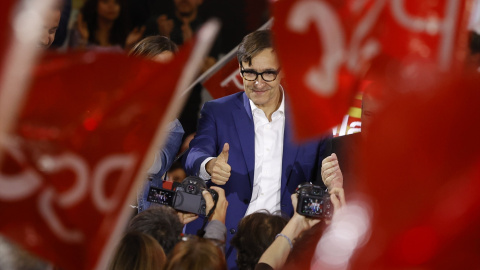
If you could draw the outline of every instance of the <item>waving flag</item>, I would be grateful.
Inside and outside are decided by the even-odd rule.
[[[291,100],[296,136],[301,140],[318,136],[339,123],[354,99],[355,94],[365,73],[369,71],[369,78],[384,80],[385,87],[407,87],[412,81],[427,84],[435,82],[434,76],[441,72],[451,71],[462,61],[458,54],[462,42],[466,42],[466,35],[459,30],[465,20],[465,1],[447,0],[428,1],[398,0],[335,1],[319,0],[287,0],[275,2],[274,14],[275,20],[273,28],[281,64],[285,73],[286,89]],[[416,74],[423,74],[423,80]]]
[[[48,55],[35,70],[32,84],[15,119],[12,132],[3,135],[1,143],[4,157],[0,167],[0,233],[32,252],[65,269],[105,269],[110,254],[131,213],[131,209],[128,205],[134,197],[136,187],[146,176],[147,167],[151,165],[154,152],[166,136],[166,124],[175,118],[182,106],[186,96],[185,91],[196,75],[202,59],[206,54],[218,29],[218,24],[211,22],[200,30],[195,43],[185,45],[172,62],[164,65],[147,60],[132,58],[123,55],[91,52],[59,55]]]

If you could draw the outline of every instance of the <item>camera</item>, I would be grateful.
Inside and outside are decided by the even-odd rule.
[[[318,219],[331,219],[333,215],[333,205],[331,202],[329,193],[320,186],[314,185],[310,183],[304,183],[297,186],[296,192],[298,195],[298,199],[296,211],[298,214],[305,216]]]
[[[207,188],[205,182],[201,178],[194,176],[188,176],[173,190],[171,190],[150,186],[147,201],[164,205],[170,206],[177,210],[196,214],[206,216],[206,202],[202,195],[202,190],[205,189],[211,193],[215,205],[218,199],[218,194],[215,190]]]

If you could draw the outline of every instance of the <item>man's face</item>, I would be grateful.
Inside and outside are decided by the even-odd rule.
[[[202,1],[203,0],[174,0],[175,7],[177,12],[181,14],[183,16],[188,16],[196,12],[199,6],[201,5]]]
[[[62,12],[58,9],[49,9],[46,13],[43,21],[43,25],[41,31],[41,35],[38,44],[38,46],[44,49],[47,49],[53,43],[57,29],[58,29],[61,13]]]
[[[281,72],[277,75],[276,79],[270,82],[266,82],[259,74],[255,81],[249,81],[243,78],[243,83],[245,92],[249,99],[258,107],[262,109],[267,108],[275,110],[281,98],[280,83],[282,76]],[[275,73],[279,71],[280,66],[276,55],[270,47],[262,51],[254,57],[252,59],[252,65],[250,65],[246,62],[242,62],[243,70],[246,71],[253,71],[258,73],[267,72]]]

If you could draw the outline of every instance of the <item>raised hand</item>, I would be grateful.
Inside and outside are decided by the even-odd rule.
[[[126,39],[125,46],[128,49],[132,48],[142,37],[145,31],[146,27],[144,26],[140,27],[137,27],[132,30],[129,34]]]
[[[231,174],[231,167],[228,163],[229,149],[229,144],[225,143],[222,151],[217,158],[214,158],[207,162],[206,167],[206,171],[210,174],[212,182],[218,185],[225,185],[229,178]]]
[[[334,153],[322,160],[322,165],[321,172],[322,180],[329,190],[335,188],[343,188],[343,175],[340,169],[340,168],[337,157],[335,153]]]

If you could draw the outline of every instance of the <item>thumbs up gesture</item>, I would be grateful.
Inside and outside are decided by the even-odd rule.
[[[229,144],[225,143],[222,151],[218,157],[214,158],[207,162],[206,167],[206,171],[210,174],[212,182],[218,185],[225,185],[229,178],[231,174],[231,167],[228,163],[229,148]]]

